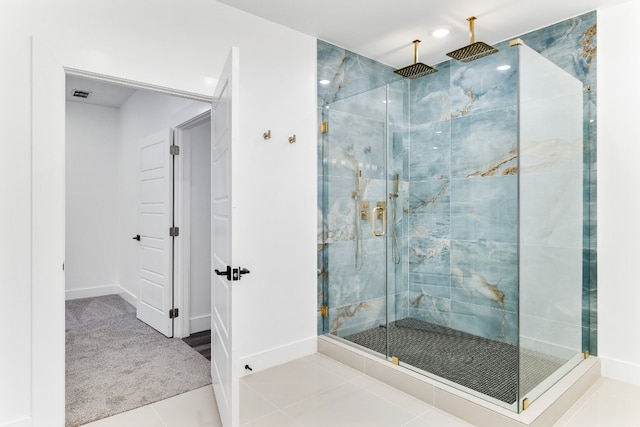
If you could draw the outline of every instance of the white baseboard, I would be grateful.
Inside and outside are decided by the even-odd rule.
[[[96,287],[79,289],[65,290],[65,300],[72,300],[84,298],[96,297],[110,295],[119,295],[129,303],[135,307],[137,307],[137,297],[129,291],[116,284],[112,285],[108,285]]]
[[[240,376],[244,376],[253,373],[257,372],[300,358],[313,354],[317,352],[317,336],[314,336],[289,344],[244,357],[241,357],[239,361]],[[246,364],[250,366],[252,371],[245,369]]]
[[[137,301],[138,299],[134,294],[118,285],[117,290],[117,294],[134,307],[137,307]]]
[[[7,423],[4,423],[0,424],[0,427],[32,427],[33,423],[32,422],[32,417],[27,417],[29,418],[25,418],[18,420],[11,421]]]
[[[109,295],[118,294],[120,289],[121,289],[119,285],[115,284],[88,288],[74,289],[65,290],[65,300],[73,300],[77,299],[95,297]]]
[[[211,329],[211,315],[203,315],[205,316],[200,316],[189,318],[190,322],[189,325],[191,334],[204,331]]]
[[[602,362],[602,376],[608,377],[620,381],[638,386],[640,386],[640,366],[602,356],[598,356]]]

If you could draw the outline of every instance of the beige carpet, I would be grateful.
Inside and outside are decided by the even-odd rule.
[[[142,322],[136,319],[135,308],[117,295],[66,301],[66,427],[74,427],[132,409],[211,384],[210,362],[180,339],[169,339]]]

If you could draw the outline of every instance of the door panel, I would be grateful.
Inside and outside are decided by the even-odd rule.
[[[232,226],[232,153],[234,140],[237,136],[238,56],[238,48],[232,48],[214,94],[212,115],[212,246],[212,381],[222,423],[226,427],[234,427],[239,425],[239,379],[237,363],[238,356],[234,352],[234,343],[238,338],[233,329],[236,302],[233,297],[233,282],[223,275],[216,274],[215,270],[222,272],[226,271],[228,266],[232,266],[233,253]]]
[[[138,217],[140,234],[139,251],[139,295],[137,311],[137,317],[168,337],[173,337],[173,319],[169,319],[169,310],[173,308],[173,238],[169,236],[169,229],[173,224],[173,163],[169,150],[172,140],[172,130],[166,129],[140,140]]]

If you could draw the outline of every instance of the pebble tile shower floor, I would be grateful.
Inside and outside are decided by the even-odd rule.
[[[451,381],[499,400],[511,404],[518,399],[518,380],[519,352],[516,346],[476,336],[449,328],[410,318],[406,318],[389,324],[389,355],[398,357],[402,364],[409,365]],[[529,391],[546,378],[563,364],[563,360],[539,353],[523,350],[520,355],[520,361],[523,365],[522,394]],[[386,354],[387,327],[380,326],[343,337],[347,340],[382,354]]]

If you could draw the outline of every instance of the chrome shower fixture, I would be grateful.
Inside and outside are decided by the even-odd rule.
[[[434,73],[438,71],[437,69],[422,63],[418,62],[418,46],[421,40],[413,40],[414,48],[414,62],[413,64],[400,69],[394,70],[395,73],[407,78],[413,79],[425,76]]]
[[[498,52],[499,50],[483,42],[475,42],[474,22],[477,18],[473,16],[468,18],[469,25],[470,43],[466,46],[448,53],[447,56],[462,62],[469,62]]]

